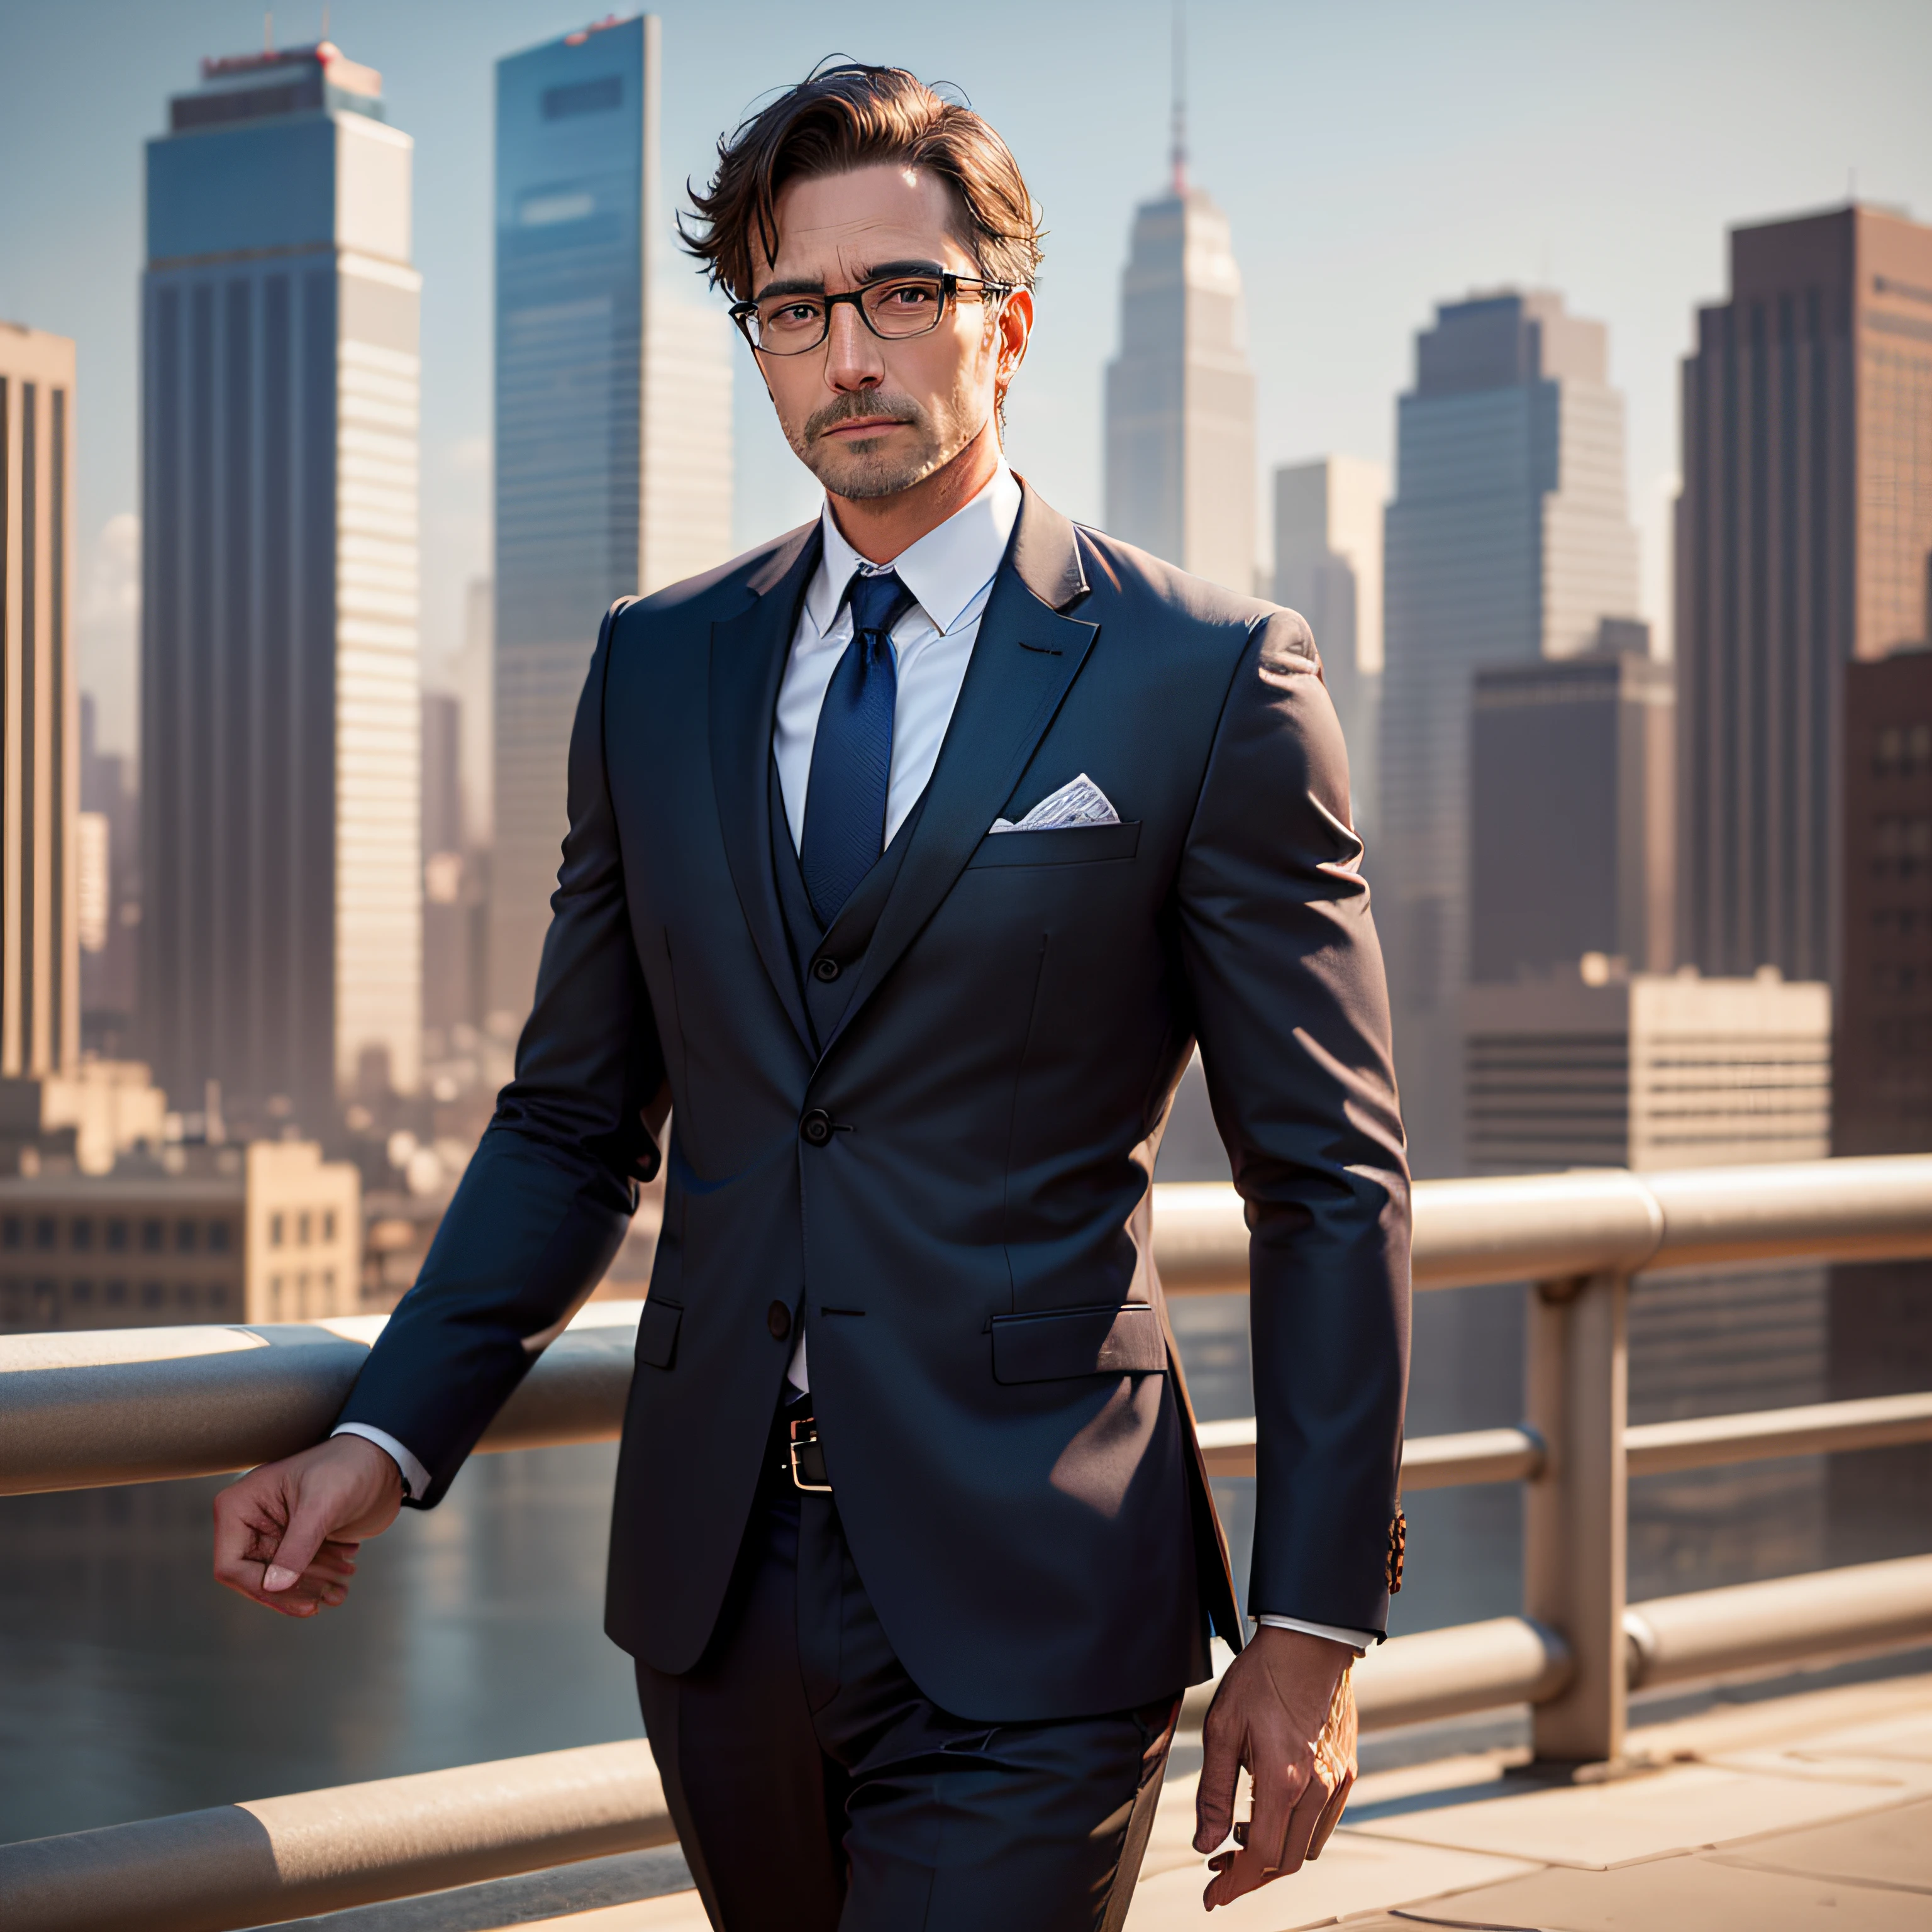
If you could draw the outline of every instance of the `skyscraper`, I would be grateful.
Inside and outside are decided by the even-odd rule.
[[[1348,750],[1352,801],[1356,830],[1372,842],[1378,834],[1376,772],[1383,659],[1383,534],[1388,478],[1383,464],[1337,454],[1276,470],[1274,478],[1275,553],[1274,599],[1306,616],[1313,629],[1326,682],[1343,728]],[[1372,842],[1370,868],[1379,859]]]
[[[268,1107],[320,1124],[340,1094],[359,1085],[413,1088],[418,1071],[418,274],[410,264],[410,138],[387,124],[378,75],[321,44],[203,62],[202,86],[171,100],[169,131],[147,144],[147,265],[142,286],[143,1030],[158,1077],[181,1107],[199,1106],[205,1081],[220,1080],[231,1117]]]
[[[1924,637],[1928,565],[1932,565],[1932,229],[1882,209],[1857,206],[1732,231],[1730,300],[1700,310],[1696,350],[1683,368],[1683,487],[1677,518],[1676,634],[1682,710],[1680,944],[1685,957],[1714,974],[1775,964],[1789,974],[1842,980],[1836,942],[1840,777],[1836,764],[1843,668]]]
[[[1471,746],[1470,979],[1473,983],[1513,983],[1555,972],[1573,975],[1586,954],[1599,954],[1625,972],[1665,972],[1676,962],[1672,944],[1674,716],[1672,667],[1650,658],[1647,626],[1615,620],[1604,626],[1609,642],[1580,658],[1478,670],[1474,680]]]
[[[1254,379],[1248,363],[1240,280],[1227,218],[1202,190],[1190,188],[1178,83],[1169,190],[1137,208],[1121,284],[1120,352],[1107,370],[1106,396],[1106,514],[1108,532],[1174,565],[1246,596],[1255,590],[1257,529]]]
[[[730,328],[722,313],[673,302],[652,274],[663,241],[658,157],[659,22],[646,15],[577,32],[503,60],[497,65],[495,836],[491,887],[490,1006],[519,1020],[529,1006],[566,825],[565,768],[571,722],[601,616],[617,596],[656,589],[723,561],[730,554]]]
[[[0,1076],[44,1076],[69,1067],[78,1059],[80,1004],[75,855],[70,845],[78,797],[75,696],[70,647],[74,346],[70,339],[0,322]]]
[[[1472,679],[1477,668],[1574,656],[1593,646],[1604,616],[1630,616],[1638,605],[1637,539],[1627,515],[1622,398],[1608,385],[1604,326],[1568,315],[1556,293],[1509,292],[1439,306],[1435,325],[1418,335],[1416,383],[1399,401],[1397,494],[1387,516],[1378,915],[1389,968],[1398,1070],[1415,1166],[1425,1176],[1460,1171],[1462,1119],[1460,998],[1469,970],[1469,752]]]

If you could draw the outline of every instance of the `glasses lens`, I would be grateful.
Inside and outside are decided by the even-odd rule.
[[[868,319],[877,333],[888,338],[916,336],[936,328],[944,306],[944,284],[938,277],[899,279],[873,285],[865,290],[862,298]]]
[[[826,304],[816,298],[794,296],[760,304],[752,319],[752,328],[760,348],[776,353],[790,353],[814,346],[826,332]]]

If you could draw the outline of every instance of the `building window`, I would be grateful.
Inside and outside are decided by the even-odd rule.
[[[312,1236],[312,1215],[304,1210],[297,1218],[297,1245],[304,1247],[310,1244]]]
[[[212,1310],[219,1312],[225,1310],[228,1303],[228,1289],[225,1284],[217,1283],[210,1285],[207,1292],[208,1305]]]
[[[108,1306],[117,1307],[124,1306],[128,1300],[128,1285],[124,1279],[112,1279],[105,1284],[104,1299]]]
[[[40,1216],[35,1219],[34,1232],[34,1245],[38,1250],[50,1250],[56,1247],[58,1229],[56,1218],[51,1216]]]
[[[0,1247],[17,1250],[23,1244],[23,1222],[18,1215],[8,1215],[0,1220]]]
[[[79,1279],[72,1284],[71,1298],[76,1305],[91,1305],[94,1298],[94,1285],[91,1280]]]
[[[196,1290],[192,1284],[182,1283],[176,1286],[175,1298],[177,1306],[184,1309],[191,1309],[195,1304],[197,1297]]]
[[[614,74],[548,88],[541,97],[544,119],[555,120],[617,109],[622,100],[622,76]]]
[[[141,1232],[141,1245],[145,1252],[160,1252],[164,1246],[164,1224],[158,1217],[143,1220]]]
[[[208,1232],[208,1250],[212,1253],[226,1254],[230,1250],[231,1232],[230,1224],[223,1220],[215,1220],[209,1224]]]
[[[268,1239],[271,1247],[280,1247],[284,1243],[284,1217],[280,1212],[270,1216],[268,1225]]]
[[[336,1238],[337,1225],[336,1214],[333,1208],[323,1210],[322,1216],[322,1238],[326,1242],[332,1242]]]
[[[192,1252],[196,1250],[198,1241],[198,1224],[192,1220],[183,1219],[176,1221],[175,1247],[178,1252]]]
[[[130,1228],[128,1222],[124,1219],[111,1218],[105,1224],[106,1246],[110,1251],[124,1252],[129,1246]]]
[[[70,1223],[70,1238],[71,1248],[76,1252],[88,1252],[93,1247],[94,1226],[91,1219],[76,1216]]]
[[[140,1292],[141,1304],[146,1308],[154,1310],[161,1307],[164,1293],[164,1286],[160,1281],[149,1280],[142,1283]]]

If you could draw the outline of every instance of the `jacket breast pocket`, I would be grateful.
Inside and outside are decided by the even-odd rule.
[[[1165,1372],[1168,1365],[1166,1340],[1156,1311],[1150,1304],[1136,1303],[994,1316],[991,1322],[994,1381],[1008,1385],[1095,1376]]]
[[[678,1304],[647,1299],[639,1320],[636,1354],[638,1363],[668,1370],[674,1366],[676,1342],[684,1308]]]
[[[968,862],[968,868],[1064,864],[1131,859],[1136,854],[1142,827],[1141,820],[1108,824],[1067,826],[1046,830],[990,833],[982,838]]]

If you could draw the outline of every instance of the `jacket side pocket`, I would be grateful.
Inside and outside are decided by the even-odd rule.
[[[1156,1310],[1149,1304],[1132,1303],[992,1317],[992,1325],[993,1374],[996,1382],[1010,1385],[1093,1376],[1166,1372],[1168,1365],[1166,1342]]]

